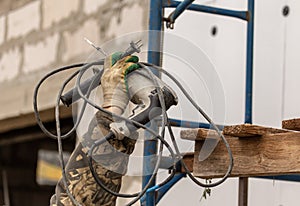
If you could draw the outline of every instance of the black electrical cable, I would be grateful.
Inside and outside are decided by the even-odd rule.
[[[122,120],[139,128],[142,128],[146,130],[155,136],[159,136],[158,134],[149,128],[142,124],[138,122],[127,118],[116,114],[106,110],[96,104],[88,99],[83,93],[79,85],[80,85],[81,79],[83,75],[83,73],[89,68],[82,68],[79,73],[78,76],[76,83],[76,86],[78,93],[81,97],[85,101],[90,105],[95,108],[104,113],[117,119],[118,120]]]
[[[148,183],[141,192],[133,194],[134,195],[115,193],[109,190],[106,192],[110,192],[114,195],[118,196],[137,197],[127,205],[131,205],[141,198],[149,188],[151,183],[158,171],[162,149],[162,145],[165,145],[171,154],[173,161],[173,168],[169,177],[161,183],[156,186],[158,188],[167,183],[175,174],[175,164],[178,157],[181,157],[179,149],[167,117],[164,101],[161,90],[157,84],[157,89],[159,96],[159,100],[161,104],[163,117],[162,124],[162,131],[161,136],[149,128],[137,122],[115,114],[103,109],[89,100],[88,98],[91,88],[87,91],[87,96],[83,95],[80,86],[80,81],[85,71],[93,65],[97,65],[103,64],[103,60],[100,61],[87,64],[76,64],[60,68],[48,74],[40,80],[34,91],[34,109],[36,118],[39,125],[43,131],[45,133],[52,138],[58,139],[58,144],[61,161],[64,183],[68,194],[71,199],[76,205],[80,205],[68,191],[67,180],[65,173],[65,168],[63,160],[62,151],[61,139],[70,136],[74,131],[78,125],[81,118],[79,118],[74,127],[65,135],[61,135],[59,116],[59,106],[60,98],[64,89],[64,88],[69,81],[78,74],[75,88],[77,89],[79,94],[84,101],[84,106],[79,116],[82,116],[85,105],[88,104],[101,111],[116,118],[146,130],[160,140],[161,144],[159,152],[158,160],[153,173]],[[83,68],[73,74],[64,84],[60,91],[58,98],[55,113],[56,119],[57,135],[50,133],[44,126],[40,118],[37,105],[37,97],[39,88],[44,81],[51,76],[59,72],[76,67],[83,67]],[[224,182],[231,172],[233,165],[233,159],[231,150],[227,141],[218,128],[205,112],[197,105],[177,80],[170,74],[162,68],[152,64],[146,63],[139,63],[139,65],[145,68],[150,67],[155,69],[167,75],[180,89],[192,104],[205,118],[217,132],[226,146],[230,159],[229,167],[225,175],[220,181],[210,184],[204,184],[198,181],[190,172],[181,158],[180,161],[189,177],[198,185],[202,187],[214,187]],[[93,149],[104,141],[107,141],[110,137],[106,137],[96,141],[89,151],[89,163],[92,168],[92,156]],[[175,150],[176,156],[169,144],[164,139],[164,134],[166,124],[167,125]],[[98,176],[92,169],[93,177]]]
[[[147,127],[141,124],[140,123],[129,119],[115,114],[108,111],[100,107],[94,103],[90,101],[87,97],[84,96],[79,85],[80,85],[80,81],[85,71],[89,68],[87,64],[86,66],[81,69],[78,75],[78,77],[76,82],[76,86],[78,93],[84,100],[85,101],[93,107],[107,114],[130,123],[138,127],[140,127],[146,130],[159,139],[162,143],[166,145],[167,149],[170,151],[171,155],[173,158],[175,160],[174,156],[175,156],[173,151],[169,144],[159,135],[155,132]],[[124,197],[131,197],[136,195],[139,194],[138,196],[142,196],[150,186],[151,181],[155,178],[155,175],[159,169],[160,157],[158,161],[154,170],[153,174],[149,180],[148,184],[145,187],[141,193],[132,194],[132,195],[117,193],[106,188],[101,182],[97,176],[92,166],[92,165],[91,161],[90,162],[89,164],[92,171],[93,175],[97,182],[102,188],[108,192],[117,196]],[[174,162],[174,174],[175,172],[175,161]],[[101,140],[100,139],[99,143],[103,141]],[[91,158],[88,159],[91,160],[91,159]]]
[[[60,104],[62,94],[66,86],[79,72],[80,71],[78,71],[73,74],[65,81],[60,89],[57,99],[55,110],[56,129],[57,133],[58,148],[59,154],[59,158],[62,170],[62,180],[67,193],[67,194],[73,203],[77,206],[81,206],[81,204],[75,199],[71,193],[68,188],[67,178],[63,156],[62,142],[61,139],[60,121],[59,114],[60,114],[59,109],[59,102]],[[80,112],[79,119],[78,117],[76,124],[72,127],[76,129],[83,115],[86,106],[86,102],[84,102]],[[97,79],[93,79],[87,91],[87,96],[88,98],[93,87],[91,87]],[[93,63],[86,66],[92,66],[96,63],[95,62]],[[96,64],[98,65],[98,61]]]
[[[44,81],[55,74],[66,70],[71,69],[78,67],[81,67],[85,65],[84,63],[78,63],[80,64],[75,64],[63,67],[60,68],[50,72],[50,73],[47,74],[39,81],[34,90],[33,99],[33,104],[34,112],[37,122],[37,123],[43,132],[48,136],[54,139],[58,138],[57,137],[57,136],[53,134],[48,130],[47,130],[42,121],[40,116],[37,104],[37,100],[38,94],[40,87]],[[64,138],[65,138],[71,135],[74,131],[75,130],[71,130],[66,134],[61,137]]]
[[[58,94],[55,110],[56,129],[57,133],[58,148],[59,154],[59,158],[62,170],[62,180],[65,187],[68,195],[74,204],[80,206],[80,203],[78,203],[70,192],[68,188],[67,178],[66,174],[64,161],[63,158],[63,152],[61,138],[60,122],[59,113],[60,115],[59,108],[59,102],[60,104],[62,94],[67,84],[77,75],[79,71],[78,71],[74,73],[65,81],[64,82]],[[77,123],[78,125],[85,109],[86,103],[84,103],[81,110],[78,121],[77,119]],[[87,95],[88,97],[90,93],[92,88],[91,89],[91,84],[92,86],[94,82],[92,82],[89,87],[87,93]],[[72,128],[77,128],[76,123],[75,126]],[[96,79],[92,80],[95,81],[95,80]]]
[[[168,72],[161,67],[157,66],[153,64],[145,63],[138,63],[143,67],[147,66],[153,68],[163,73],[167,76],[176,84],[186,97],[191,103],[212,126],[224,143],[228,153],[229,157],[229,165],[227,171],[223,177],[218,181],[214,183],[209,184],[205,184],[200,182],[191,174],[186,166],[182,160],[182,162],[184,167],[187,172],[188,176],[198,185],[202,187],[214,187],[221,184],[222,183],[227,179],[231,172],[233,167],[233,157],[232,152],[228,143],[226,139],[216,125],[209,117],[197,104],[183,87],[177,79]],[[176,146],[175,149],[176,151]]]
[[[60,132],[59,113],[59,108],[56,108],[57,135],[55,135],[49,132],[44,126],[42,121],[41,121],[37,105],[37,98],[39,89],[41,85],[46,79],[59,72],[76,67],[84,66],[82,67],[87,70],[90,66],[95,65],[99,65],[103,64],[103,60],[98,61],[100,62],[95,62],[88,64],[80,64],[72,65],[60,68],[47,74],[43,79],[41,79],[35,89],[34,96],[34,109],[36,117],[38,124],[44,132],[45,133],[50,137],[58,140],[60,159],[62,167],[63,177],[63,182],[67,189],[67,186],[67,179],[65,173],[65,167],[63,161],[61,142],[61,139],[65,138],[71,135],[74,131],[78,125],[83,113],[84,109],[81,110],[78,120],[73,128],[66,134],[62,136],[61,136]],[[76,72],[66,81],[65,82],[63,87],[60,92],[59,99],[62,94],[64,88],[68,82],[78,74],[82,69],[81,70]],[[156,174],[159,168],[160,159],[161,157],[161,153],[157,162],[156,170],[153,175],[149,182],[154,179],[154,174]],[[72,201],[76,204],[78,204],[74,198],[70,193],[68,190],[67,191],[68,195]],[[168,180],[172,179],[172,176],[176,175],[175,174],[175,163],[174,161],[173,171],[169,177]],[[174,156],[174,153],[171,148],[168,144],[167,142],[163,142],[162,144],[166,144],[167,143],[167,147],[170,151],[171,155]],[[135,125],[139,127],[143,127],[143,125],[142,125],[137,122],[131,122]],[[151,132],[146,126],[144,129],[148,130],[148,131],[154,135],[156,135],[154,131]],[[142,193],[136,193],[139,194],[144,194],[144,193],[149,186],[144,188],[146,190]],[[165,180],[164,182],[159,185],[162,185],[168,183]],[[89,93],[90,91],[90,87],[88,92]],[[79,88],[81,87],[76,87]],[[81,94],[82,96],[82,91]],[[86,100],[85,103],[86,105]]]
[[[158,83],[156,79],[156,77],[154,77],[152,72],[150,72],[147,68],[143,68],[148,72],[148,76],[151,77],[152,82],[154,83],[158,94],[159,100],[161,106],[162,112],[163,117],[161,125],[162,131],[161,130],[161,135],[164,139],[165,131],[165,127],[167,123],[166,108],[164,99],[163,94],[161,88]],[[159,168],[158,167],[160,163],[162,155],[163,146],[163,142],[161,142],[160,147],[159,154],[159,158],[156,165],[157,167],[158,168],[155,167],[154,171],[147,184],[146,185],[137,197],[128,203],[127,206],[132,205],[140,199],[148,190],[150,186],[156,175]],[[158,188],[161,187],[166,184],[175,176],[176,172],[176,158],[172,157],[173,161],[173,167],[171,171],[171,174],[161,183],[157,185]]]
[[[40,116],[37,104],[37,100],[38,94],[40,87],[43,83],[46,80],[50,77],[57,73],[67,70],[72,69],[77,67],[81,67],[87,65],[84,63],[78,63],[80,64],[75,64],[59,68],[45,75],[38,83],[34,90],[33,99],[33,104],[34,112],[37,122],[37,123],[41,129],[45,134],[51,138],[56,139],[57,139],[57,135],[54,134],[47,130],[42,121]],[[80,113],[79,117],[71,130],[65,134],[60,137],[63,139],[64,139],[68,137],[73,134],[73,133],[77,127],[81,119],[84,108]],[[91,66],[95,65],[99,65],[103,64],[103,60],[99,60],[101,61],[93,62]],[[79,71],[77,71],[73,74],[78,73],[79,73]],[[71,81],[72,77],[71,79],[67,82]]]
[[[69,190],[67,181],[67,177],[65,169],[65,165],[63,157],[63,151],[61,137],[60,123],[59,112],[59,105],[61,100],[60,98],[62,94],[65,87],[69,81],[75,77],[78,73],[76,72],[68,78],[60,89],[59,94],[58,93],[55,109],[55,116],[56,124],[57,138],[58,146],[59,158],[62,171],[62,181],[63,183],[67,194],[73,203],[77,206],[81,206],[81,205],[73,196]]]
[[[34,111],[37,122],[40,127],[45,134],[50,137],[58,140],[58,145],[59,159],[62,170],[62,181],[66,190],[67,193],[71,200],[75,205],[80,206],[80,205],[74,198],[71,194],[68,188],[67,179],[65,172],[65,167],[63,157],[62,147],[61,140],[61,134],[59,116],[59,107],[60,97],[62,93],[64,88],[67,84],[70,81],[77,75],[79,71],[78,71],[74,73],[65,81],[63,86],[62,86],[58,95],[55,111],[56,129],[57,135],[52,134],[51,132],[46,129],[42,121],[41,120],[37,105],[37,98],[39,89],[42,83],[47,79],[55,74],[59,72],[65,71],[65,70],[83,66],[85,64],[75,64],[73,65],[72,65],[60,68],[51,72],[46,75],[40,80],[35,88],[34,92],[33,101]],[[68,137],[72,134],[74,130],[72,129],[63,137]]]
[[[130,204],[130,202],[128,205],[134,204],[134,203],[141,198],[144,194],[149,187],[148,185],[148,188],[146,186],[145,192],[143,190],[140,192],[132,194],[124,194],[115,192],[106,187],[101,181],[97,175],[97,173],[96,173],[92,163],[93,161],[92,155],[93,151],[96,147],[109,140],[110,139],[114,138],[114,134],[111,132],[103,138],[99,140],[98,140],[93,144],[88,153],[88,157],[89,165],[91,171],[97,183],[103,189],[107,192],[108,192],[114,195],[115,196],[126,198],[130,198],[137,197],[135,201]],[[160,139],[163,145],[164,143],[168,149],[170,149],[170,145],[164,140]],[[175,164],[174,162],[173,171],[170,176],[174,176],[175,174]],[[160,156],[159,154],[157,162],[160,162],[159,158],[161,158],[161,154]],[[156,167],[158,171],[159,168],[159,164],[155,164],[157,165]],[[160,186],[167,183],[161,183]],[[174,152],[173,154],[171,153],[172,156],[174,156]],[[151,177],[149,181],[150,183],[151,181]],[[157,172],[156,170],[156,173],[154,172],[155,175]],[[160,153],[162,152],[161,150]]]
[[[213,187],[218,185],[225,181],[228,176],[230,175],[233,165],[233,158],[231,150],[228,143],[226,139],[212,120],[206,114],[194,101],[182,86],[178,81],[178,80],[173,77],[172,75],[162,68],[152,64],[146,63],[140,63],[152,67],[162,72],[166,75],[173,81],[176,83],[176,84],[188,99],[192,104],[206,119],[213,127],[217,132],[219,136],[220,136],[226,147],[229,155],[230,161],[228,169],[226,173],[223,178],[219,181],[215,183],[209,184],[205,184],[201,183],[195,179],[194,175],[192,179],[192,180],[199,185],[203,187]],[[184,168],[187,169],[187,168],[188,167]]]
[[[85,109],[86,104],[84,101],[84,103],[81,110],[76,122],[73,127],[73,128],[70,129],[68,133],[63,136],[61,136],[60,124],[59,115],[59,109],[60,97],[61,97],[65,87],[79,72],[79,70],[73,73],[63,84],[63,85],[60,90],[58,95],[55,110],[56,129],[57,133],[56,135],[53,134],[45,128],[43,123],[40,118],[40,116],[37,105],[37,98],[39,89],[42,83],[47,79],[57,73],[60,72],[77,67],[81,67],[87,64],[76,64],[60,68],[49,73],[42,78],[39,82],[35,88],[34,93],[34,98],[33,103],[34,107],[34,111],[37,121],[38,124],[44,133],[48,135],[48,136],[52,138],[57,139],[58,143],[58,146],[59,158],[62,170],[62,181],[66,189],[66,191],[68,195],[74,204],[80,206],[80,205],[74,198],[70,192],[68,188],[67,179],[65,171],[65,167],[63,157],[63,153],[61,139],[69,137],[75,130],[79,124],[83,115],[83,113]],[[104,61],[105,60],[99,60],[101,61],[94,62],[90,64],[89,65],[89,66],[98,65],[102,65]],[[87,92],[88,97],[92,89],[90,85]],[[91,84],[92,86],[95,80],[94,78]]]

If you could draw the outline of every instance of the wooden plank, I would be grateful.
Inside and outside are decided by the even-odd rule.
[[[185,164],[191,173],[192,171],[193,173],[194,156],[194,153],[192,152],[191,152],[184,154],[183,159],[183,160]],[[180,170],[181,173],[185,173],[185,170],[182,166]]]
[[[300,118],[296,118],[298,119],[283,120],[282,123],[282,128],[292,130],[300,131]]]
[[[266,134],[283,133],[289,132],[291,131],[286,130],[268,127],[258,126],[259,125],[245,124],[240,124],[242,125],[225,126],[223,130],[223,134],[226,135],[234,136],[239,137],[244,137],[261,136]]]
[[[236,177],[265,176],[300,173],[300,133],[295,133],[291,132],[289,133],[268,134],[260,137],[252,137],[238,138],[230,136],[226,136],[228,142],[232,151],[234,159],[234,165],[231,176]],[[194,168],[194,175],[203,178],[213,178],[222,177],[227,170],[229,161],[228,153],[223,143],[220,141],[210,156],[205,160],[200,162],[198,159],[199,154],[204,141],[196,141],[195,147]]]
[[[199,128],[195,129],[191,129],[183,130],[180,132],[180,136],[182,139],[191,140],[204,140],[208,138],[217,139],[219,138],[217,132],[213,130],[205,129],[201,128],[197,129]]]

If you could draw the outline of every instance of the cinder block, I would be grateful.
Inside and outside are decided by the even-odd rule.
[[[40,17],[40,1],[34,1],[8,14],[8,38],[14,38],[22,36],[34,30],[38,30],[40,25],[41,18]]]
[[[143,21],[144,11],[142,7],[137,4],[136,4],[129,8],[127,7],[122,10],[121,17],[116,16],[113,18],[111,20],[109,28],[106,35],[110,36],[115,37],[136,31],[142,31],[144,27],[143,26]],[[122,21],[118,22],[118,20],[119,19]]]
[[[18,75],[21,61],[21,54],[18,48],[13,48],[15,49],[8,50],[7,52],[2,54],[0,58],[0,82],[2,82],[6,80],[10,80],[14,78]]]
[[[107,3],[107,0],[85,0],[84,3],[84,12],[87,14],[95,13],[101,6]]]
[[[99,32],[99,26],[96,20],[94,19],[89,19],[81,26],[79,26],[77,30],[73,32],[68,31],[63,33],[65,49],[62,58],[63,61],[67,61],[71,59],[72,58],[77,57],[80,55],[85,54],[88,52],[93,52],[94,50],[91,46],[84,41],[85,36],[87,38],[96,44],[99,44],[100,35]]]
[[[57,50],[58,48],[59,37],[58,33],[48,37],[42,41],[38,42],[34,44],[25,44],[24,47],[24,60],[23,71],[26,73],[32,72],[45,67],[50,64],[56,61]]]
[[[79,0],[62,0],[64,1],[58,0],[43,0],[42,4],[43,22],[43,28],[47,28],[53,24],[59,22],[64,19],[68,17],[72,12],[77,12],[79,7]]]
[[[6,17],[2,16],[0,18],[0,45],[4,42],[5,34],[5,18]]]

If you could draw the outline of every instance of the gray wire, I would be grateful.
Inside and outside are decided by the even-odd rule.
[[[62,181],[66,190],[67,194],[73,203],[78,206],[82,206],[75,199],[69,190],[68,187],[67,179],[63,157],[62,140],[61,132],[60,127],[61,129],[60,122],[60,117],[59,119],[60,109],[59,105],[60,101],[60,98],[66,86],[79,72],[80,71],[77,71],[71,75],[63,84],[59,91],[55,108],[55,112],[56,128],[57,134],[55,135],[47,131],[45,127],[44,131],[45,130],[52,135],[47,134],[49,135],[47,136],[54,137],[57,139],[58,145],[59,159],[62,170]],[[86,104],[84,101],[84,104],[80,112],[79,117],[73,127],[65,136],[66,137],[70,136],[77,127],[82,119],[83,113],[85,109]],[[35,92],[37,96],[38,92],[39,87],[44,80],[46,80],[46,78],[42,78],[44,79],[37,85]],[[52,75],[46,75],[47,78],[51,76],[57,72],[58,71],[63,71],[62,69],[58,69],[53,72],[49,73]],[[88,97],[90,93],[92,88],[90,87],[89,86],[87,93]],[[98,65],[99,62],[93,62],[90,66],[94,65]],[[36,116],[39,117],[39,115],[38,110],[34,110],[36,111]],[[69,66],[64,68],[68,69],[73,68],[73,65],[72,67]],[[40,121],[39,125],[43,125],[41,121]],[[94,83],[92,81],[91,85]],[[36,97],[33,99],[37,99]]]
[[[39,90],[44,81],[55,74],[66,70],[75,68],[76,67],[80,67],[84,65],[86,65],[82,63],[78,64],[76,64],[60,68],[50,72],[50,73],[47,74],[39,81],[34,90],[33,99],[33,104],[34,112],[37,122],[37,123],[41,129],[45,134],[51,138],[56,139],[57,137],[57,136],[53,134],[48,130],[45,127],[41,119],[38,108],[37,104],[38,100],[37,99]],[[70,136],[74,131],[76,129],[71,129],[68,133],[62,136],[63,139]],[[78,70],[77,72],[79,72]]]
[[[166,113],[166,108],[165,103],[162,92],[161,88],[158,83],[155,76],[154,76],[152,72],[151,73],[147,67],[142,67],[147,71],[148,75],[154,83],[157,91],[158,93],[159,101],[161,106],[163,118],[162,117],[161,129],[162,127],[161,135],[164,139],[165,133],[165,127],[167,122]],[[146,185],[137,197],[128,203],[127,206],[133,205],[136,202],[146,193],[155,177],[158,171],[160,162],[162,157],[162,155],[163,145],[161,141],[160,148],[158,158],[153,174]],[[176,167],[174,163],[171,175],[164,181],[160,184],[157,186],[160,187],[162,186],[171,180],[174,176],[175,175]],[[172,160],[174,160],[174,162],[176,162],[176,158]]]
[[[89,68],[88,63],[87,65],[83,67],[80,71],[76,82],[76,86],[78,93],[81,97],[85,101],[93,107],[111,116],[120,120],[124,120],[126,122],[134,125],[140,128],[142,128],[146,130],[159,139],[167,148],[170,152],[171,155],[174,160],[174,171],[175,169],[175,154],[170,146],[161,136],[151,129],[140,123],[130,119],[121,116],[113,113],[104,109],[88,99],[82,92],[80,86],[81,79],[85,71]],[[159,168],[159,166],[160,160],[158,160],[152,176],[151,177],[148,183],[141,193],[145,193],[150,186],[151,181],[155,178],[155,174],[156,174]],[[121,194],[111,191],[111,193],[115,193],[117,197],[118,196],[126,196],[125,194]],[[108,191],[108,188],[104,189]],[[143,195],[139,195],[140,197]]]
[[[229,163],[228,168],[226,172],[222,178],[218,181],[214,183],[209,184],[205,184],[200,182],[192,175],[188,173],[190,178],[197,184],[202,187],[214,187],[219,185],[225,181],[229,176],[231,173],[233,166],[233,157],[232,152],[228,143],[226,139],[219,129],[216,125],[210,118],[197,104],[183,87],[177,79],[168,72],[161,67],[152,64],[146,63],[138,63],[142,66],[149,66],[154,68],[163,73],[171,79],[179,88],[190,102],[212,126],[213,128],[218,134],[222,140],[223,141],[228,153],[229,157]],[[188,171],[188,169],[184,163],[183,166],[184,166],[186,171]]]
[[[56,124],[57,138],[58,146],[59,158],[62,171],[62,180],[66,191],[68,196],[71,200],[76,206],[81,206],[81,205],[73,196],[69,190],[68,186],[66,173],[65,169],[65,165],[63,157],[63,153],[61,137],[60,123],[59,112],[60,114],[59,110],[60,98],[62,94],[67,82],[69,82],[68,80],[70,80],[78,74],[76,73],[75,73],[67,80],[61,88],[58,95],[55,108],[55,116]]]
[[[67,70],[72,69],[76,67],[81,67],[87,65],[83,63],[78,63],[80,64],[76,64],[63,67],[50,72],[51,73],[46,74],[38,83],[34,90],[33,100],[33,104],[34,112],[37,122],[37,123],[43,132],[49,137],[55,139],[57,139],[57,135],[53,134],[47,129],[46,128],[43,123],[40,116],[37,104],[38,100],[37,101],[38,94],[40,87],[43,83],[46,80],[50,77],[57,73]],[[83,113],[84,110],[82,110],[77,120],[72,129],[71,129],[65,134],[60,137],[63,139],[64,139],[68,137],[73,134],[80,122],[82,117]],[[95,65],[99,65],[103,64],[103,60],[99,60],[101,61],[94,62],[91,64],[89,65],[91,66]],[[78,74],[79,72],[79,70],[77,70],[72,76],[74,77],[69,79],[63,84],[66,84],[72,80],[75,76],[73,76],[75,73]]]
[[[158,171],[161,158],[163,145],[165,145],[169,151],[174,161],[172,173],[166,180],[157,186],[160,187],[168,182],[174,176],[176,157],[181,157],[180,152],[173,133],[171,127],[168,122],[168,118],[166,112],[163,95],[161,89],[153,76],[149,75],[156,84],[159,99],[162,109],[162,131],[160,135],[151,129],[137,122],[115,114],[105,110],[89,100],[88,97],[90,91],[90,87],[87,96],[83,95],[80,86],[80,81],[85,71],[96,63],[95,62],[87,64],[81,64],[64,67],[47,74],[38,84],[34,93],[34,108],[36,117],[41,128],[47,135],[58,140],[58,148],[60,155],[60,160],[63,176],[63,182],[66,188],[67,193],[75,205],[80,205],[74,198],[68,189],[67,182],[67,178],[65,172],[65,166],[63,161],[63,157],[61,140],[63,137],[70,136],[71,132],[70,130],[66,135],[61,136],[59,114],[59,107],[60,97],[67,83],[78,74],[78,77],[75,88],[77,89],[79,94],[84,101],[84,108],[86,104],[88,104],[99,110],[116,118],[124,121],[146,130],[158,138],[161,142],[157,162],[150,180],[140,193],[136,193],[137,197],[132,200],[128,205],[132,205],[142,197],[149,188],[151,183],[154,179]],[[80,70],[76,72],[65,82],[60,91],[57,100],[55,112],[57,135],[49,134],[48,130],[44,128],[39,115],[37,107],[37,96],[40,85],[49,77],[58,72],[81,65],[83,66]],[[227,172],[221,180],[211,184],[204,184],[198,181],[191,173],[181,159],[182,164],[190,178],[197,184],[202,187],[214,187],[224,182],[231,172],[233,165],[233,157],[228,142],[218,128],[205,112],[197,105],[179,82],[170,74],[162,68],[152,64],[146,63],[137,63],[148,71],[148,67],[154,68],[168,76],[176,84],[191,103],[212,126],[217,132],[226,146],[230,159],[230,161]],[[170,146],[164,139],[165,127],[167,125],[175,149],[176,155],[175,154]],[[81,118],[74,124],[78,125]],[[79,113],[83,114],[84,109]],[[75,126],[72,130],[75,130]]]

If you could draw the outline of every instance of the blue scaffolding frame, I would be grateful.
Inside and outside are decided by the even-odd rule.
[[[195,4],[192,4],[194,0],[174,1],[176,0],[151,0],[150,4],[149,27],[149,31],[159,31],[157,32],[149,32],[149,43],[148,62],[158,65],[161,65],[161,56],[160,52],[161,44],[161,35],[160,31],[162,31],[163,13],[164,8],[175,8],[174,12],[172,12],[168,19],[170,28],[175,21],[185,10],[189,10],[237,18],[242,20],[247,21],[247,50],[246,71],[245,116],[245,123],[252,123],[252,99],[253,77],[253,53],[254,19],[254,0],[248,0],[248,11],[243,11],[229,10]],[[152,206],[156,204],[171,187],[183,177],[186,175],[183,174],[178,174],[166,185],[161,188],[156,188],[155,179],[152,181],[151,186],[141,201],[141,205],[148,206]],[[144,147],[144,156],[148,156],[155,155],[157,151],[157,142],[153,140],[149,141],[146,141]],[[203,123],[198,123],[179,120],[173,120],[171,121],[176,124],[185,125],[195,127],[202,127],[206,128],[210,126]],[[143,165],[144,174],[150,174],[149,171],[154,171],[151,162],[151,158],[145,158]],[[151,176],[147,175],[143,177],[143,187],[147,184]]]
[[[252,116],[253,72],[253,53],[254,31],[254,0],[248,0],[248,7],[246,11],[240,11],[213,7],[196,4],[192,4],[194,0],[174,1],[176,0],[151,0],[150,4],[149,19],[149,42],[148,62],[153,64],[160,65],[162,56],[160,52],[161,44],[161,33],[163,25],[163,21],[167,20],[167,27],[172,28],[175,21],[185,10],[189,10],[199,12],[225,16],[228,17],[237,18],[247,22],[247,30],[246,61],[245,111],[244,122],[247,123],[252,124]],[[146,206],[155,206],[159,201],[173,185],[177,183],[181,178],[185,177],[185,174],[177,174],[169,183],[160,188],[157,187],[155,178],[151,183],[151,185],[144,196],[141,201],[141,205]],[[179,126],[193,128],[209,128],[210,124],[171,119],[171,124],[174,126]],[[247,206],[247,186],[248,178],[240,178],[240,187],[244,187],[239,189],[239,205]],[[155,155],[157,151],[157,143],[154,139],[150,141],[146,141],[144,145],[144,156],[148,156]],[[143,167],[144,174],[151,174],[149,172],[153,171],[153,163],[151,163],[151,158],[144,158]],[[283,176],[268,177],[279,180],[300,181],[300,176],[296,175],[281,175]],[[164,18],[163,13],[164,8],[175,8],[168,18]],[[147,184],[151,176],[152,175],[147,175],[143,177],[143,188]],[[157,32],[151,32],[153,31],[159,31]],[[158,75],[160,74],[156,73],[154,74]]]

